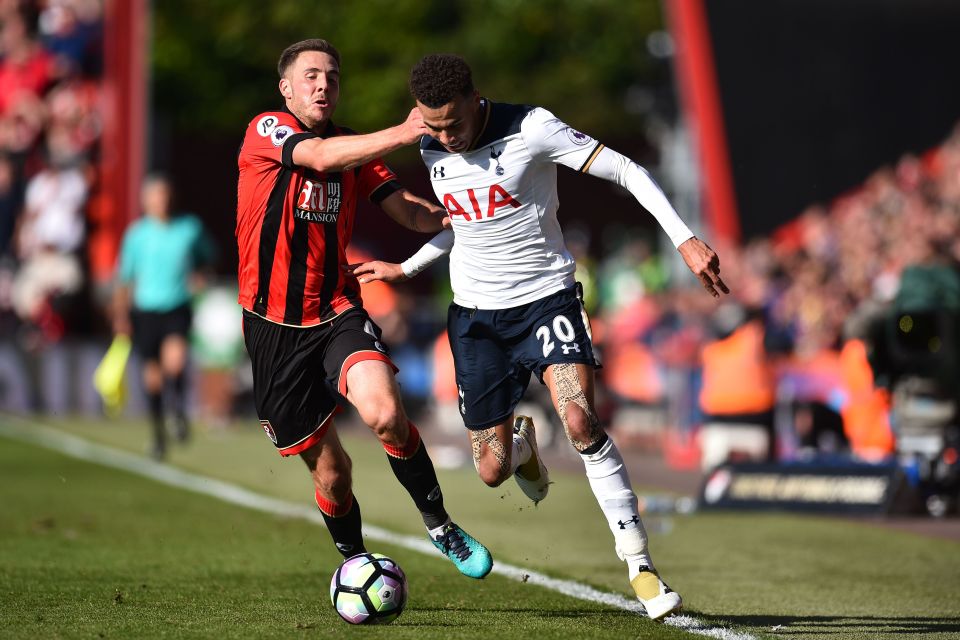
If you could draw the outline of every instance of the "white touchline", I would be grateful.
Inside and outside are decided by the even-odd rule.
[[[140,456],[89,441],[55,429],[25,422],[9,415],[0,418],[0,435],[41,446],[83,460],[119,469],[172,486],[213,497],[222,501],[280,516],[303,519],[325,527],[322,516],[317,509],[266,496],[223,481],[193,473]],[[543,587],[577,599],[601,604],[628,611],[643,611],[640,602],[621,595],[602,591],[574,581],[554,578],[532,570],[496,561],[492,572],[514,580]],[[664,620],[664,624],[680,628],[691,633],[723,640],[757,640],[755,636],[745,632],[711,626],[702,620],[686,615],[675,615]],[[372,540],[390,544],[426,554],[439,556],[440,552],[425,538],[399,534],[376,526],[364,525],[364,535]]]

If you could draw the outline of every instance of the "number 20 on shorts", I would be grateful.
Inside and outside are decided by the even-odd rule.
[[[575,338],[575,330],[570,320],[565,315],[558,315],[553,319],[552,326],[552,336],[550,329],[547,325],[541,325],[536,331],[537,338],[542,341],[542,347],[543,357],[548,357],[555,349],[556,345],[552,338],[555,336],[560,342],[565,343],[572,342]]]

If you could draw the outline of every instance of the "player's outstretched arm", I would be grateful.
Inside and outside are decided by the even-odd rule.
[[[642,206],[652,214],[670,238],[676,248],[684,242],[695,235],[679,216],[661,189],[647,172],[639,165],[627,157],[611,149],[604,147],[587,170],[588,174],[613,182],[627,189]]]
[[[663,192],[650,175],[640,166],[625,156],[609,148],[603,148],[588,169],[587,173],[618,184],[631,192],[638,202],[654,216],[677,248],[688,267],[713,297],[719,297],[720,292],[727,294],[729,290],[719,275],[719,257],[708,245],[696,237],[679,216]]]
[[[447,228],[435,236],[423,246],[412,256],[401,264],[378,261],[373,261],[345,265],[343,269],[357,277],[361,284],[379,280],[387,282],[397,282],[413,277],[443,256],[448,254],[452,248],[454,240],[454,235],[452,229]]]
[[[399,189],[383,200],[380,204],[381,208],[397,223],[411,230],[422,232],[436,232],[450,226],[450,220],[445,209],[413,194],[405,189]]]
[[[359,166],[376,158],[419,141],[421,137],[427,133],[418,109],[414,108],[402,124],[369,134],[338,136],[327,138],[311,138],[297,143],[292,154],[293,164],[311,168],[320,172],[343,171]]]
[[[114,335],[121,335],[130,336],[132,332],[130,318],[131,296],[131,290],[129,285],[122,283],[118,283],[113,293],[111,304],[111,314],[112,326]]]

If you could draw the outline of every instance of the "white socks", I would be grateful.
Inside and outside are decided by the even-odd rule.
[[[510,453],[510,475],[514,474],[519,466],[525,463],[530,459],[531,453],[531,448],[527,442],[515,432],[512,436],[512,441]],[[474,458],[474,466],[479,470],[478,465],[478,461]]]
[[[453,521],[448,517],[445,523],[435,528],[428,528],[429,536],[431,540],[436,540],[438,536],[442,535],[444,527],[445,527]]]
[[[639,515],[636,495],[632,489],[627,471],[620,452],[608,437],[598,452],[590,454],[581,454],[585,467],[585,472],[592,490],[614,536],[618,556],[627,562],[630,580],[637,575],[641,566],[654,567],[647,548],[647,535]]]
[[[512,436],[512,442],[510,464],[511,476],[519,466],[529,461],[532,452],[528,442],[515,432]]]

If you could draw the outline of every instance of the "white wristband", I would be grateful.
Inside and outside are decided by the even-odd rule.
[[[449,254],[454,242],[454,235],[452,229],[445,229],[435,236],[418,250],[415,254],[400,264],[404,275],[410,279],[445,255]]]

